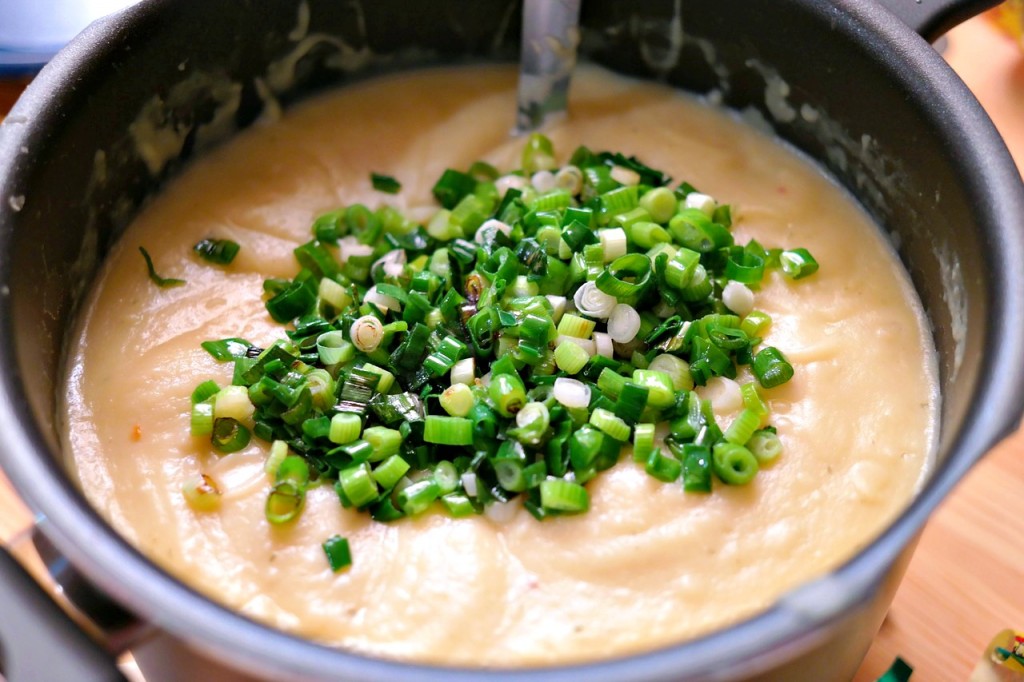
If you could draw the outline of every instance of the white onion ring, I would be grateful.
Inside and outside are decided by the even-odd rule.
[[[616,298],[599,290],[594,282],[585,282],[575,293],[573,299],[577,310],[584,315],[600,319],[607,319],[617,304]]]
[[[639,314],[631,305],[619,303],[614,307],[609,317],[607,330],[613,341],[619,343],[629,343],[635,339],[641,327],[641,319]]]
[[[590,388],[585,384],[577,380],[563,377],[556,379],[553,389],[554,399],[566,407],[573,408],[584,408],[588,407],[591,396]]]

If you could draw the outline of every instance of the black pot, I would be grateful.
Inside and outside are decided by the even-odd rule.
[[[978,103],[929,45],[888,11],[866,0],[633,0],[587,0],[583,12],[582,54],[617,71],[664,81],[700,93],[716,90],[728,106],[756,111],[784,138],[813,157],[851,191],[890,234],[925,306],[939,351],[942,402],[939,462],[917,499],[877,540],[836,571],[786,595],[767,612],[725,631],[651,653],[583,666],[488,674],[488,679],[574,680],[849,679],[877,630],[920,529],[935,506],[990,446],[1016,428],[1024,399],[1024,273],[1024,188],[1010,156]],[[167,575],[116,535],[88,505],[63,468],[55,423],[64,341],[78,299],[113,240],[163,181],[226,129],[213,113],[224,101],[222,88],[180,86],[197,71],[240,86],[240,101],[226,128],[244,128],[262,113],[253,79],[266,76],[269,64],[292,51],[297,5],[291,2],[153,0],[89,28],[41,73],[0,129],[0,462],[28,504],[41,515],[42,533],[93,583],[127,611],[81,603],[115,635],[111,649],[131,645],[141,659],[167,653],[160,677],[196,676],[192,665],[219,665],[274,679],[431,680],[482,679],[480,671],[457,671],[376,660],[319,646],[264,627],[214,604]],[[319,90],[388,70],[455,61],[515,59],[520,11],[515,0],[377,0],[368,3],[309,0],[311,33],[329,33],[354,50],[373,53],[357,71],[332,68],[336,46],[320,43],[297,62],[293,80],[277,83],[284,105]],[[24,593],[3,597],[0,624],[8,675],[15,680],[55,677],[59,647],[19,638],[47,614],[44,603]],[[154,96],[173,93],[173,108],[159,112],[188,134],[179,155],[147,164],[131,143],[127,127]],[[890,0],[929,38],[989,2]],[[133,613],[157,637],[143,646],[130,628]],[[67,570],[60,577],[73,598],[88,594]],[[84,647],[90,642],[65,630],[63,645]],[[97,152],[105,154],[106,178],[94,174]],[[78,662],[76,679],[84,679],[95,658]]]

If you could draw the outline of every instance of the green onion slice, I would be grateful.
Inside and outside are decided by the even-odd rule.
[[[596,286],[602,291],[616,298],[621,302],[636,302],[653,285],[654,280],[650,258],[643,254],[627,254],[616,259],[597,277]]]
[[[221,265],[228,265],[234,260],[240,250],[240,245],[232,240],[224,239],[216,239],[208,238],[200,241],[192,248],[199,257],[208,262]]]
[[[234,418],[226,417],[214,420],[212,428],[211,441],[215,449],[224,454],[232,453],[242,449],[250,443],[251,431]]]
[[[539,485],[541,506],[550,511],[556,511],[564,513],[581,513],[589,510],[589,495],[584,487],[577,483],[555,478],[548,478]]]
[[[150,280],[160,288],[167,288],[179,286],[186,284],[185,279],[165,278],[157,274],[152,260],[146,249],[140,246],[139,250],[143,257],[145,262]]]
[[[375,190],[391,194],[397,194],[401,189],[401,184],[393,177],[387,175],[375,173],[371,173],[371,184]]]
[[[712,448],[712,468],[715,474],[724,482],[730,485],[744,485],[750,483],[759,471],[758,461],[752,453],[743,446],[728,442],[719,442]]]
[[[331,570],[336,573],[352,566],[352,557],[348,539],[338,535],[334,535],[324,542],[322,546],[328,561]]]
[[[254,347],[251,343],[243,339],[237,338],[229,338],[216,341],[207,341],[200,344],[202,348],[208,352],[213,358],[220,362],[228,361],[237,358],[250,356],[250,350]]]
[[[303,489],[290,481],[283,481],[274,485],[266,500],[265,509],[265,517],[271,524],[280,525],[293,521],[300,515],[303,507],[305,496]]]

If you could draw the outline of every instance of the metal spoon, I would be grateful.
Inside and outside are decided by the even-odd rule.
[[[565,114],[569,83],[576,61],[576,51],[579,40],[579,17],[581,0],[524,0],[523,23],[516,126],[516,133],[526,133],[539,129],[548,119]]]

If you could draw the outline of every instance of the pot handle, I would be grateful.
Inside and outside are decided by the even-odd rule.
[[[1000,4],[1003,0],[878,0],[879,4],[885,7],[929,42],[935,42],[945,33],[957,25],[984,11]]]
[[[0,546],[0,659],[0,674],[10,682],[28,682],[34,680],[79,680],[91,682],[125,681],[111,655],[82,631],[4,547]]]

